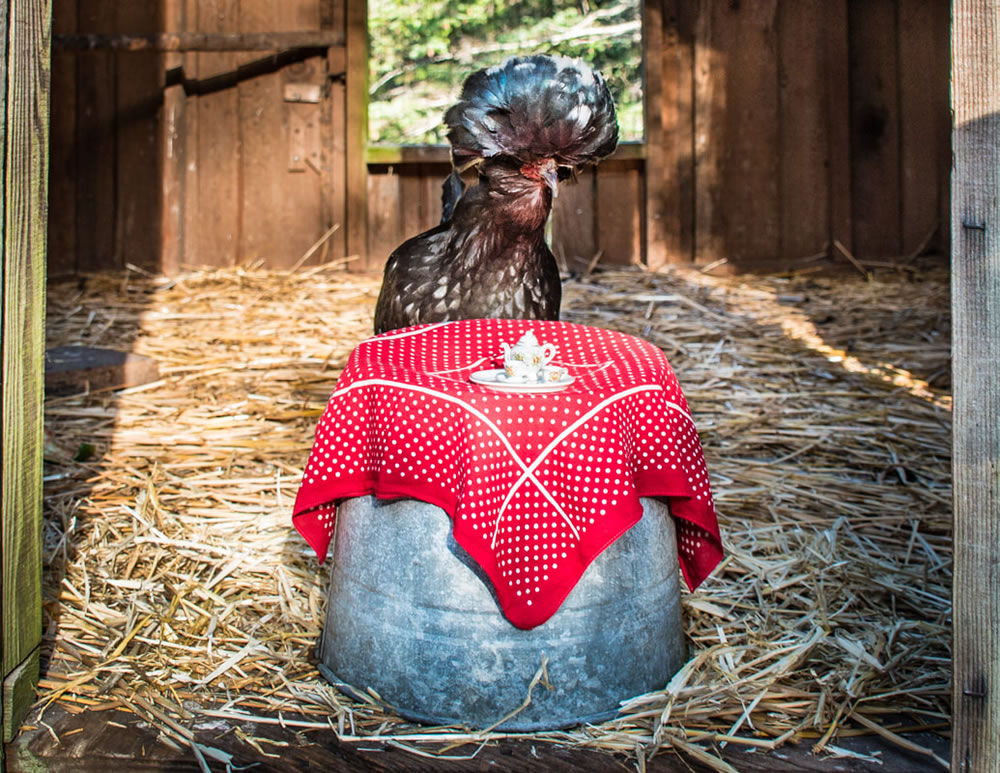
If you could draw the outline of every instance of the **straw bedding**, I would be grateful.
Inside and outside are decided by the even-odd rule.
[[[873,732],[905,745],[898,733],[918,727],[947,733],[950,653],[950,419],[947,273],[938,266],[869,276],[715,278],[694,272],[599,271],[567,282],[563,319],[639,334],[664,349],[679,376],[702,436],[727,550],[723,566],[683,602],[692,658],[665,689],[628,701],[617,720],[568,732],[534,734],[531,741],[629,754],[640,771],[652,755],[674,750],[719,770],[732,770],[715,752],[726,743],[773,749],[790,742],[810,744],[822,755],[838,755],[844,735]],[[102,274],[49,288],[48,345],[82,344],[132,350],[160,361],[160,381],[125,390],[46,401],[45,642],[39,706],[58,701],[71,711],[130,710],[160,729],[165,741],[188,747],[202,765],[231,758],[195,733],[213,722],[282,722],[290,729],[339,734],[344,743],[385,741],[422,753],[466,756],[501,735],[407,725],[377,700],[354,701],[322,682],[310,660],[322,619],[327,574],[291,527],[290,510],[316,421],[351,350],[369,332],[379,279],[329,267],[289,273],[243,268],[191,272],[170,280],[138,273]]]

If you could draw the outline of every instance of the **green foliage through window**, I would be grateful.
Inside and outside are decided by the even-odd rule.
[[[434,144],[447,142],[442,120],[445,110],[457,100],[463,80],[474,70],[498,64],[512,55],[546,53],[580,58],[604,74],[615,98],[622,140],[642,140],[641,17],[640,0],[400,0],[369,0],[370,72],[369,134],[371,142],[391,144]]]

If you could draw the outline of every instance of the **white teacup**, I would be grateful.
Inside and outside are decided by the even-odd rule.
[[[539,377],[539,368],[530,363],[519,360],[509,359],[504,361],[504,372],[507,380],[522,383],[526,383],[538,381]]]
[[[547,366],[543,368],[542,379],[544,382],[551,383],[558,383],[562,378],[568,374],[567,368],[558,366]]]

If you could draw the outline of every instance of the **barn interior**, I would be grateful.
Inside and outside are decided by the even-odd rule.
[[[679,377],[704,445],[727,556],[708,582],[682,598],[691,658],[669,685],[625,703],[616,719],[597,725],[528,734],[413,725],[374,693],[359,699],[333,689],[315,669],[328,574],[291,526],[290,511],[316,422],[353,348],[370,334],[383,263],[392,248],[440,219],[440,184],[451,166],[445,146],[375,146],[366,138],[367,4],[350,0],[166,0],[157,4],[53,0],[44,348],[85,347],[122,353],[117,361],[89,361],[46,375],[40,674],[20,735],[5,750],[7,770],[97,770],[124,760],[141,770],[373,770],[906,771],[947,769],[951,753],[952,607],[949,4],[936,0],[807,3],[647,0],[641,8],[646,132],[559,193],[550,238],[564,278],[563,320],[635,334],[663,349]]]

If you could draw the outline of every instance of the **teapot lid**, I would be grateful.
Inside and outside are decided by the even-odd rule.
[[[523,334],[520,340],[518,341],[517,346],[538,346],[539,344],[532,330],[529,330]]]

